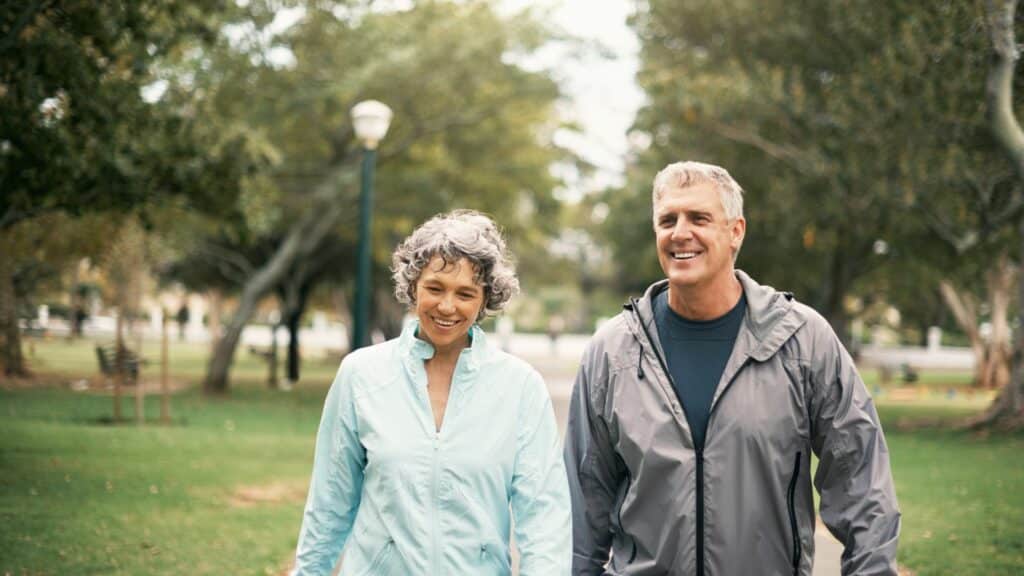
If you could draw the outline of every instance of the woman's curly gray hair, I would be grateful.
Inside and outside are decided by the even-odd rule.
[[[476,321],[500,312],[519,290],[514,264],[499,229],[492,219],[478,211],[459,209],[433,217],[419,227],[396,248],[392,258],[392,275],[395,285],[395,295],[399,302],[412,306],[416,300],[416,285],[424,268],[436,256],[440,256],[446,265],[453,264],[464,258],[474,266],[475,281],[484,288],[484,301]]]

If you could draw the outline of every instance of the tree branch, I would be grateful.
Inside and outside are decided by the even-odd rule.
[[[795,147],[774,143],[749,130],[710,119],[702,119],[701,123],[704,127],[726,139],[754,147],[770,157],[784,162],[802,174],[809,175],[815,175],[821,171],[815,168],[823,163],[815,154]]]
[[[987,113],[994,136],[1009,157],[1020,180],[1024,180],[1024,131],[1018,123],[1013,110],[1013,81],[1015,66],[1019,56],[1014,33],[1014,16],[1017,0],[988,0],[986,4],[987,20],[995,58],[990,68],[986,84]]]

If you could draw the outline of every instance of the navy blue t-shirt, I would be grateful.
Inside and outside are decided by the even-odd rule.
[[[716,389],[732,350],[746,310],[746,302],[744,294],[732,309],[721,317],[706,321],[689,320],[674,312],[668,304],[668,289],[654,295],[654,311],[655,321],[666,361],[677,396],[683,407],[693,438],[695,447],[703,448],[712,400]]]

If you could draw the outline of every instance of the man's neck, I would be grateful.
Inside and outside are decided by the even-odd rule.
[[[742,286],[734,274],[730,273],[711,284],[705,285],[682,287],[673,286],[670,282],[668,290],[668,305],[676,313],[686,319],[702,321],[715,319],[724,315],[735,307],[742,295]]]

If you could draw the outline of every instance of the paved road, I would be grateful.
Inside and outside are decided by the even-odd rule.
[[[572,388],[572,373],[576,362],[548,357],[526,357],[545,376],[560,429],[563,437],[568,414],[569,400]],[[818,529],[815,535],[815,559],[813,576],[838,576],[840,572],[840,562],[842,547],[827,531],[819,520],[817,525]]]

